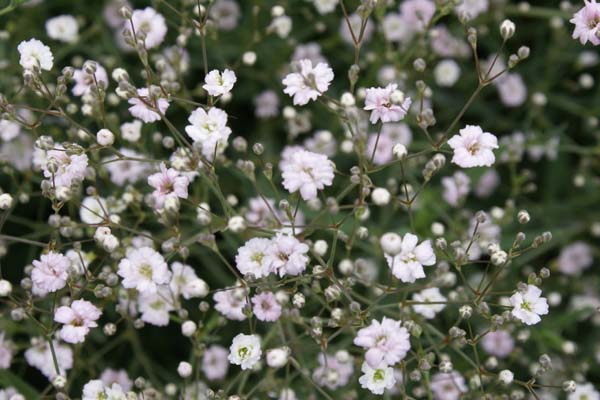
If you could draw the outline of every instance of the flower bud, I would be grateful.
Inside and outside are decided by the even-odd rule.
[[[500,31],[501,35],[504,40],[508,40],[509,39],[514,35],[516,28],[515,24],[511,21],[507,19],[506,19],[501,23],[500,27]]]

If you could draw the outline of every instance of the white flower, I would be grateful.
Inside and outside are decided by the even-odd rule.
[[[199,107],[193,111],[188,119],[191,125],[185,127],[186,132],[201,149],[203,154],[207,159],[212,160],[214,156],[222,153],[227,146],[229,137],[231,133],[231,129],[227,125],[228,116],[226,112],[216,107],[211,107],[207,112],[202,108]]]
[[[434,70],[434,74],[436,82],[439,86],[446,87],[450,87],[454,85],[457,81],[460,76],[460,67],[454,60],[448,59],[439,62],[436,66]]]
[[[87,73],[84,69],[76,69],[73,74],[73,79],[75,83],[72,89],[73,96],[82,96],[90,93],[92,85],[96,85],[101,88],[105,88],[108,84],[108,76],[104,67],[95,61],[95,72],[92,74]]]
[[[600,400],[600,393],[595,388],[593,384],[589,383],[577,383],[576,390],[572,393],[568,394],[567,400]]]
[[[156,292],[146,292],[140,293],[138,300],[139,311],[142,313],[141,318],[144,322],[157,326],[167,326],[169,323],[169,312],[174,310],[174,301],[172,293],[167,285],[158,285]]]
[[[309,59],[298,60],[299,72],[291,73],[286,76],[282,82],[286,87],[283,92],[293,98],[294,105],[306,105],[310,100],[315,100],[327,90],[334,77],[332,69],[325,63],[319,63],[314,67]]]
[[[146,9],[133,11],[131,18],[135,32],[137,38],[145,37],[144,42],[145,48],[150,49],[159,46],[163,41],[167,32],[167,26],[164,17],[151,7],[146,7]],[[128,28],[129,24],[124,25]]]
[[[31,40],[21,42],[18,46],[18,51],[20,54],[20,64],[24,69],[29,70],[36,68],[48,71],[52,69],[54,58],[50,48],[37,39],[29,39]]]
[[[133,97],[128,100],[128,103],[131,104],[129,111],[131,115],[147,123],[155,122],[161,119],[161,115],[164,115],[169,106],[167,98],[159,97],[155,99],[150,97],[148,88],[141,88],[137,90],[137,97]],[[156,112],[160,110],[160,114]]]
[[[33,261],[33,265],[34,267],[31,274],[31,278],[33,283],[33,290],[34,294],[42,295],[62,289],[66,284],[68,276],[68,272],[71,262],[67,257],[61,254],[51,251],[46,254],[41,255],[40,260]]]
[[[397,88],[398,84],[392,83],[383,88],[379,87],[373,87],[366,89],[366,94],[364,110],[371,111],[370,122],[375,125],[380,119],[382,123],[401,121],[406,115],[412,103],[411,97],[405,97]]]
[[[130,249],[127,254],[127,257],[122,259],[119,264],[117,273],[123,278],[122,286],[128,289],[134,288],[143,293],[155,293],[157,290],[157,285],[165,284],[169,283],[170,277],[170,273],[162,255],[149,247],[143,247],[138,249]]]
[[[81,400],[97,400],[101,399],[112,400],[126,400],[127,397],[122,387],[117,383],[112,383],[112,385],[105,383],[101,380],[92,380],[84,385]]]
[[[380,395],[384,393],[385,390],[393,388],[396,382],[393,369],[385,364],[382,364],[376,368],[371,367],[367,362],[363,362],[361,369],[363,374],[359,379],[362,388],[368,389],[374,394]]]
[[[339,2],[339,0],[313,0],[313,3],[315,7],[320,14],[326,14],[331,12],[335,10],[335,8]]]
[[[139,120],[135,120],[131,122],[123,123],[120,127],[121,133],[121,137],[125,140],[132,142],[136,142],[140,139],[141,135],[142,122]]]
[[[514,373],[511,371],[506,369],[501,371],[500,372],[498,378],[503,384],[507,385],[513,382],[514,377]]]
[[[78,39],[78,33],[79,25],[76,18],[71,15],[61,15],[47,20],[45,26],[48,37],[52,39],[68,43],[75,43]]]
[[[54,321],[64,324],[60,331],[60,336],[65,342],[72,343],[80,343],[85,340],[85,336],[89,333],[90,329],[99,326],[96,322],[100,317],[102,313],[95,305],[88,301],[84,300],[75,300],[69,307],[62,306],[55,310]]]
[[[408,232],[402,240],[400,252],[392,256],[385,254],[388,265],[391,269],[394,276],[403,282],[408,283],[413,283],[417,279],[426,277],[422,266],[427,266],[434,265],[436,261],[436,257],[429,240],[427,240],[418,245],[418,237]]]
[[[329,159],[324,155],[303,150],[293,152],[282,167],[283,186],[291,193],[299,191],[304,200],[308,200],[317,199],[317,190],[323,190],[325,186],[331,185],[334,177],[334,169]]]
[[[308,264],[309,258],[306,254],[309,250],[309,246],[301,242],[294,236],[280,233],[272,239],[271,245],[267,250],[265,263],[269,265],[270,270],[277,271],[280,277],[287,275],[297,276],[301,274],[306,268]]]
[[[513,307],[512,315],[521,321],[528,325],[536,324],[541,321],[540,315],[548,314],[548,304],[546,298],[541,297],[542,291],[537,287],[533,285],[527,285],[526,291],[513,294],[510,298],[510,302]]]
[[[370,325],[359,330],[352,343],[366,349],[365,360],[371,367],[375,368],[382,364],[389,365],[393,365],[402,360],[410,349],[410,336],[407,329],[401,326],[401,321],[397,321],[387,317],[383,317],[382,321],[372,320]]]
[[[52,150],[47,151],[47,162],[43,164],[43,169],[44,175],[55,187],[64,187],[68,188],[77,185],[83,181],[85,177],[85,172],[88,165],[88,158],[86,154],[69,154],[62,145],[56,144]]]
[[[240,365],[243,370],[252,368],[260,359],[262,353],[259,336],[253,335],[238,334],[234,338],[230,347],[230,352],[228,356],[229,362],[236,365]]]
[[[280,368],[286,365],[288,361],[290,350],[288,347],[282,347],[278,348],[275,348],[267,350],[266,355],[266,361],[268,366],[272,368]]]
[[[96,225],[102,223],[108,216],[108,209],[107,205],[106,200],[100,197],[93,196],[85,197],[81,203],[80,214],[81,221],[86,224],[92,225]]]
[[[480,126],[468,125],[459,131],[460,135],[453,136],[448,142],[449,145],[454,151],[452,162],[464,168],[484,166],[490,166],[494,164],[495,160],[493,149],[498,148],[497,138],[489,132],[483,132]]]
[[[262,238],[253,238],[246,242],[243,246],[239,248],[235,259],[237,269],[245,276],[251,275],[256,278],[261,278],[266,276],[273,272],[266,256],[272,244],[270,239]]]
[[[206,75],[205,79],[205,83],[202,87],[212,96],[221,96],[226,94],[230,92],[234,85],[237,80],[235,73],[229,69],[225,69],[222,73],[217,69],[211,71]]]
[[[413,304],[412,306],[415,312],[421,315],[427,319],[433,319],[435,315],[444,309],[446,305],[447,298],[443,296],[437,287],[431,287],[423,290],[412,295],[412,300],[416,302],[429,303],[434,303],[432,304]]]
[[[38,344],[30,348],[25,351],[25,359],[29,365],[36,368],[50,380],[57,376],[56,372],[53,353],[45,338],[38,338],[37,341]],[[54,354],[59,367],[60,375],[66,376],[66,371],[72,368],[73,364],[73,353],[70,347],[60,343],[57,341],[53,341]]]
[[[169,286],[174,296],[182,295],[185,299],[189,299],[199,297],[204,297],[209,293],[209,288],[206,282],[202,279],[198,278],[194,270],[191,266],[183,264],[179,262],[175,262],[171,265],[172,273],[172,277]]]

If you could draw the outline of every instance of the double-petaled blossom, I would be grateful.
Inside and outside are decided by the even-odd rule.
[[[334,77],[332,69],[325,63],[321,62],[314,66],[311,60],[307,59],[303,59],[297,62],[298,68],[298,72],[290,73],[281,81],[285,85],[284,92],[293,98],[294,105],[305,105],[310,101],[314,101],[326,91]]]
[[[498,142],[496,136],[488,132],[484,132],[480,126],[466,125],[467,126],[459,131],[460,134],[454,136],[448,140],[448,144],[454,151],[452,162],[464,168],[487,166],[492,166],[495,161],[494,149],[498,148]]]
[[[412,102],[411,97],[405,97],[403,93],[397,90],[398,85],[394,83],[390,83],[385,88],[377,87],[373,87],[366,90],[366,94],[364,110],[371,111],[370,118],[370,122],[374,124],[380,121],[384,123],[401,121],[406,115]]]
[[[76,300],[69,306],[61,306],[55,311],[54,320],[64,325],[59,333],[62,340],[69,343],[79,343],[84,341],[91,328],[98,327],[97,321],[103,312],[92,303],[85,300]]]
[[[400,251],[396,254],[384,254],[393,275],[397,278],[406,283],[413,283],[416,279],[420,279],[426,277],[422,266],[429,266],[434,265],[436,261],[436,257],[429,240],[426,240],[418,245],[418,237],[408,232],[402,239],[400,247]]]
[[[160,163],[160,172],[153,174],[148,177],[148,184],[155,189],[152,194],[155,203],[154,204],[156,209],[162,209],[169,198],[181,198],[186,199],[188,196],[188,190],[189,180],[186,176],[182,176],[179,171],[172,168],[166,168],[165,163]]]
[[[360,347],[367,349],[365,356],[366,362],[373,368],[377,368],[383,364],[388,365],[393,365],[402,360],[410,349],[410,337],[407,329],[401,326],[401,321],[397,321],[383,316],[382,321],[372,320],[369,326],[359,330],[354,340],[354,344]]]
[[[600,45],[600,37],[598,37],[600,22],[600,5],[594,0],[584,0],[584,7],[575,13],[570,21],[575,27],[572,35],[573,39],[578,39],[584,45],[589,41],[595,46]]]

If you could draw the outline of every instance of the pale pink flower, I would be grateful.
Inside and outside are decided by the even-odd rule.
[[[44,175],[51,183],[57,187],[70,187],[81,183],[85,177],[85,172],[88,165],[88,158],[86,154],[68,154],[62,145],[58,144],[53,149],[48,151],[46,155],[47,161],[42,165]],[[53,164],[56,169],[52,173],[48,164]]]
[[[595,46],[600,45],[600,39],[598,36],[598,29],[600,25],[600,5],[594,0],[584,0],[584,7],[574,14],[572,19],[568,21],[576,25],[572,35],[573,39],[578,39],[584,45],[589,41]]]
[[[202,370],[208,380],[219,380],[224,378],[227,374],[229,367],[228,355],[229,353],[227,349],[218,345],[211,345],[204,352],[202,360]]]
[[[431,0],[404,0],[400,6],[400,11],[405,23],[417,31],[423,31],[428,25],[435,13],[436,8],[435,3]]]
[[[431,383],[431,389],[434,396],[434,400],[458,400],[462,398],[462,395],[468,391],[464,378],[460,373],[454,371],[450,373],[437,373],[432,376]]]
[[[100,376],[100,380],[102,381],[104,385],[109,387],[116,383],[126,392],[132,389],[133,383],[128,374],[124,369],[116,370],[110,368],[106,368]]]
[[[168,284],[171,275],[167,265],[162,255],[150,247],[142,247],[140,248],[133,248],[128,250],[126,258],[121,259],[118,266],[118,273],[123,279],[122,283],[124,288],[131,289],[135,288],[142,293],[156,293],[158,285]]]
[[[94,74],[90,74],[86,73],[83,69],[76,69],[73,74],[73,78],[75,82],[75,84],[72,89],[73,96],[81,96],[89,93],[92,86],[98,86],[105,89],[109,81],[107,73],[104,67],[96,62],[96,70]]]
[[[33,265],[34,267],[31,274],[31,278],[33,283],[33,294],[44,295],[50,292],[55,292],[65,287],[68,276],[68,272],[71,262],[65,255],[51,251],[46,254],[41,255],[40,260],[33,261]]]
[[[372,368],[376,368],[383,363],[390,366],[395,364],[402,360],[410,349],[410,336],[407,329],[401,326],[401,321],[397,321],[383,316],[382,321],[372,320],[370,326],[360,329],[354,339],[353,343],[358,346],[367,349],[365,359]]]
[[[548,304],[546,298],[541,297],[542,290],[533,285],[527,285],[527,289],[523,292],[517,292],[510,297],[510,302],[513,307],[512,315],[516,318],[528,325],[536,324],[541,321],[540,315],[548,314]]]
[[[59,333],[61,338],[66,342],[71,343],[80,343],[85,340],[85,336],[89,333],[90,329],[99,326],[96,322],[100,317],[102,313],[95,305],[88,301],[84,300],[74,300],[70,306],[62,306],[56,309],[54,316],[54,321],[64,324]]]
[[[266,90],[257,95],[254,100],[255,110],[255,114],[258,118],[265,119],[277,116],[279,113],[279,98],[275,92],[271,90]]]
[[[334,176],[334,169],[329,159],[324,155],[303,150],[300,150],[293,153],[282,168],[283,186],[291,193],[299,191],[304,200],[311,200],[317,198],[317,192],[332,184]]]
[[[502,76],[494,82],[498,90],[500,99],[505,106],[510,107],[520,107],[527,99],[527,88],[520,74],[516,73],[509,73]]]
[[[241,321],[246,319],[246,315],[244,313],[244,309],[248,303],[247,300],[247,291],[239,286],[218,291],[213,295],[213,299],[215,302],[215,309],[227,318],[233,320]]]
[[[498,186],[500,182],[500,177],[497,171],[493,169],[489,169],[483,174],[482,174],[477,183],[474,190],[476,196],[480,198],[486,198],[490,196]]]
[[[164,115],[169,106],[169,103],[167,99],[163,97],[159,97],[155,99],[150,97],[148,88],[137,89],[137,97],[133,97],[128,100],[129,105],[130,104],[129,110],[130,114],[146,123],[149,123],[157,121],[161,119],[161,114]],[[160,114],[156,111],[160,111]]]
[[[399,94],[397,90],[398,85],[394,83],[390,83],[385,88],[377,87],[373,87],[366,89],[365,105],[364,110],[371,111],[370,122],[374,124],[381,120],[382,123],[392,122],[396,122],[404,119],[412,102],[411,97],[405,97],[401,94],[399,100],[400,104],[393,101],[393,95],[395,92]]]
[[[437,313],[443,310],[446,306],[447,298],[441,294],[440,290],[436,286],[431,288],[424,289],[417,293],[413,293],[412,300],[419,304],[414,304],[412,307],[415,312],[427,319],[433,319]]]
[[[272,322],[278,320],[281,315],[282,309],[281,305],[280,305],[272,292],[262,292],[252,297],[253,308],[253,312],[257,319],[263,321],[267,321]]]
[[[457,208],[461,202],[466,198],[470,190],[470,178],[461,171],[456,171],[453,176],[442,178],[441,182],[444,189],[443,196],[444,200],[450,205]]]
[[[410,233],[406,233],[401,242],[401,249],[399,253],[394,255],[385,254],[385,258],[395,277],[406,283],[413,283],[417,279],[425,278],[425,273],[422,266],[429,266],[434,265],[436,261],[436,257],[429,240],[424,241],[418,245],[418,237]]]
[[[334,77],[332,69],[325,63],[318,63],[314,68],[310,59],[304,59],[297,62],[299,67],[299,71],[287,75],[282,82],[286,87],[283,92],[293,98],[294,105],[304,105],[311,101],[315,100],[327,90]]]
[[[0,332],[0,369],[6,369],[10,368],[11,363],[13,355],[13,344],[10,340],[5,340],[5,332]]]
[[[148,163],[141,161],[144,159],[144,155],[133,150],[125,148],[119,149],[119,153],[126,157],[122,159],[115,157],[111,157],[104,160],[104,166],[108,172],[111,180],[116,186],[123,186],[128,183],[133,184],[140,180],[142,177],[146,177],[148,172]]]
[[[321,386],[327,387],[328,389],[333,390],[347,385],[354,371],[354,359],[346,350],[340,350],[333,355],[329,354],[319,353],[317,357],[318,357],[319,366],[313,371],[313,380]]]
[[[171,197],[187,199],[188,195],[188,191],[189,179],[185,176],[181,176],[179,171],[172,168],[167,169],[164,163],[160,163],[160,172],[153,174],[148,177],[148,184],[155,189],[152,194],[155,201],[155,207],[158,209],[162,209],[167,199]]]
[[[558,260],[559,271],[567,275],[575,275],[588,268],[592,265],[593,261],[592,248],[586,243],[581,241],[577,241],[563,248],[560,253]]]
[[[499,329],[499,330],[488,333],[484,335],[481,341],[482,346],[485,351],[490,354],[500,358],[504,358],[509,356],[513,352],[514,348],[514,340],[509,332],[505,330]]]
[[[467,126],[459,131],[460,135],[456,135],[448,140],[448,144],[454,151],[452,162],[464,168],[467,168],[493,165],[495,161],[494,149],[498,148],[497,138],[489,132],[483,132],[480,126],[466,125]]]
[[[265,261],[269,266],[272,271],[277,271],[280,277],[287,275],[296,276],[301,274],[306,268],[310,258],[306,255],[309,249],[308,245],[300,241],[292,235],[278,233],[272,240],[271,246],[268,248]]]
[[[371,19],[368,18],[364,27],[364,30],[361,39],[360,36],[361,28],[363,24],[362,17],[356,13],[352,13],[348,19],[344,18],[341,19],[339,32],[343,40],[347,43],[353,45],[354,43],[354,39],[358,40],[360,38],[363,44],[368,42],[371,40],[375,26]],[[348,24],[349,20],[351,29]]]

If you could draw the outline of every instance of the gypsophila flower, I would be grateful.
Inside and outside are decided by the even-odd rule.
[[[222,73],[218,70],[213,70],[208,73],[205,78],[205,83],[202,87],[212,96],[222,96],[229,93],[232,89],[234,85],[237,80],[235,73],[229,69],[225,69]]]
[[[24,355],[26,360],[29,365],[40,370],[40,372],[50,380],[54,378],[57,375],[54,362],[54,356],[56,356],[56,360],[59,368],[60,375],[66,376],[66,371],[73,367],[73,353],[70,347],[60,343],[56,340],[52,342],[54,351],[51,350],[49,345],[45,338],[38,338],[37,344],[27,349]]]
[[[218,345],[211,345],[205,351],[202,360],[202,370],[208,380],[219,380],[224,378],[227,374],[229,368],[228,355],[229,353],[227,349]]]
[[[275,296],[272,292],[262,292],[254,296],[253,296],[251,300],[253,305],[253,312],[257,319],[263,321],[267,321],[272,322],[278,320],[281,315],[282,309]]]
[[[394,374],[394,370],[386,364],[382,364],[376,367],[372,367],[367,362],[363,362],[361,369],[363,374],[359,379],[360,387],[370,390],[373,394],[382,395],[386,389],[389,390],[395,385],[396,381]]]
[[[577,383],[577,387],[573,393],[569,393],[566,400],[600,400],[600,391],[596,390],[593,384],[589,383]]]
[[[13,348],[14,344],[10,341],[5,338],[5,332],[0,332],[0,369],[6,369],[10,368],[13,356]]]
[[[395,277],[406,283],[413,283],[416,279],[420,279],[426,277],[422,266],[429,266],[434,265],[436,261],[436,257],[429,240],[424,241],[418,245],[418,237],[408,232],[402,239],[400,252],[394,255],[385,254],[386,260]]]
[[[572,35],[573,39],[578,39],[584,45],[589,41],[595,46],[600,45],[600,39],[598,36],[598,30],[600,26],[600,4],[597,4],[596,0],[584,0],[584,7],[575,13],[570,21],[575,27]]]
[[[400,12],[406,24],[418,31],[423,31],[434,16],[436,8],[435,3],[431,0],[405,0],[400,6]]]
[[[92,225],[96,225],[102,223],[107,216],[108,209],[107,205],[106,200],[100,197],[95,197],[89,196],[85,197],[81,203],[80,216],[82,222],[86,224]]]
[[[407,329],[401,326],[401,321],[397,321],[383,316],[382,321],[372,320],[370,326],[360,329],[354,339],[353,344],[367,349],[365,360],[372,368],[376,368],[382,364],[389,365],[393,365],[402,360],[410,349],[410,338]]]
[[[144,322],[157,326],[167,326],[169,323],[169,312],[175,309],[173,296],[168,286],[166,285],[161,285],[157,287],[156,291],[148,291],[140,292],[139,300],[139,311],[142,313],[141,318]]]
[[[61,15],[47,20],[45,24],[47,35],[52,39],[68,43],[75,43],[78,39],[78,35],[79,25],[75,17],[71,15]]]
[[[253,238],[246,242],[243,246],[239,248],[235,259],[237,268],[245,277],[250,275],[256,278],[264,277],[273,272],[266,256],[272,244],[271,240],[263,238]]]
[[[127,398],[124,390],[118,383],[114,383],[110,385],[105,384],[102,380],[91,380],[84,385],[82,393],[82,400],[97,400],[101,399],[112,400],[126,400]]]
[[[191,125],[187,125],[185,128],[186,133],[192,138],[194,142],[199,144],[203,154],[207,159],[212,160],[214,156],[222,153],[227,146],[229,137],[231,133],[231,129],[227,125],[228,116],[226,112],[216,107],[212,107],[207,111],[200,107],[192,112],[188,119]]]
[[[230,349],[228,360],[233,364],[241,366],[242,370],[250,369],[260,360],[262,352],[261,350],[260,337],[256,335],[252,335],[238,334],[233,340]]]
[[[499,330],[493,332],[489,332],[482,338],[481,343],[484,350],[490,354],[500,358],[504,358],[509,356],[513,352],[514,348],[514,340],[511,335],[508,331],[499,329]]]
[[[464,168],[484,166],[491,166],[495,161],[493,150],[498,148],[497,138],[490,133],[484,131],[478,126],[468,125],[459,131],[461,135],[456,135],[448,140],[448,144],[454,151],[452,162]]]
[[[34,267],[31,274],[31,278],[33,283],[33,293],[42,296],[48,293],[55,292],[65,287],[68,276],[68,270],[71,264],[70,260],[62,254],[51,251],[46,254],[41,255],[40,259],[32,261]]]
[[[104,383],[104,385],[109,387],[116,383],[126,392],[132,389],[133,383],[126,371],[122,369],[118,370],[107,368],[102,373],[100,376],[100,380]]]
[[[291,193],[299,191],[304,200],[309,200],[317,198],[318,190],[323,190],[325,186],[331,185],[334,177],[334,169],[329,159],[324,155],[302,150],[293,153],[282,168],[283,186]]]
[[[244,313],[244,309],[248,303],[247,298],[247,291],[242,288],[230,288],[232,289],[223,290],[216,292],[213,296],[213,300],[216,302],[215,309],[227,318],[233,320],[241,321],[246,319],[246,315]]]
[[[188,299],[200,297],[204,297],[209,293],[209,288],[206,282],[202,279],[198,278],[194,270],[191,266],[183,264],[179,262],[174,262],[171,266],[172,276],[169,285],[171,291],[174,296],[182,295],[184,299]]]
[[[354,359],[346,350],[340,350],[333,355],[329,354],[319,353],[317,357],[318,357],[319,366],[313,371],[313,379],[318,384],[333,390],[347,385],[354,371]]]
[[[444,309],[446,305],[447,298],[443,296],[438,288],[434,287],[425,289],[412,295],[412,300],[417,303],[412,305],[413,310],[427,319],[433,319],[435,315]],[[419,303],[433,303],[431,304],[417,304]]]
[[[306,105],[310,100],[314,101],[326,91],[334,77],[332,69],[325,63],[319,63],[313,67],[312,61],[308,59],[304,59],[297,62],[299,67],[299,71],[287,75],[282,82],[285,85],[284,92],[293,98],[294,105]]]
[[[127,256],[120,261],[118,267],[118,273],[123,279],[122,283],[125,288],[132,289],[134,288],[142,293],[156,293],[158,285],[167,284],[171,275],[162,255],[150,247],[142,247],[140,248],[132,248],[127,251]]]
[[[147,49],[150,49],[159,46],[163,41],[167,32],[167,26],[164,17],[154,9],[150,7],[147,7],[142,10],[136,10],[132,12],[131,22],[134,32],[137,37],[144,36],[144,44]],[[126,23],[125,27],[129,30],[129,23]]]
[[[434,395],[434,400],[459,400],[463,394],[467,392],[467,388],[463,376],[457,370],[450,373],[437,373],[432,376],[431,381],[431,389]]]
[[[84,341],[91,328],[98,327],[96,322],[100,317],[102,313],[95,305],[88,301],[84,300],[76,300],[69,306],[62,306],[56,309],[54,316],[54,321],[64,324],[59,333],[62,340],[69,343],[80,343]]]
[[[160,172],[153,174],[148,177],[148,184],[155,189],[152,194],[155,203],[154,204],[156,209],[162,209],[169,198],[181,198],[186,199],[188,196],[188,191],[189,179],[185,176],[181,176],[179,171],[172,168],[167,169],[164,163],[160,163]]]
[[[30,40],[21,42],[18,46],[18,51],[20,55],[20,64],[24,69],[29,70],[36,68],[48,71],[52,69],[54,58],[50,48],[37,39],[30,39]]]
[[[150,97],[148,88],[137,89],[137,97],[131,97],[128,101],[131,106],[129,109],[130,114],[146,123],[149,123],[157,121],[161,119],[161,114],[165,114],[169,106],[169,103],[167,99],[163,97],[159,97],[155,99]]]
[[[510,304],[514,307],[511,313],[516,318],[528,325],[536,324],[541,321],[540,315],[548,314],[548,306],[546,298],[541,297],[542,290],[533,285],[527,285],[526,291],[522,292],[517,292],[510,297]]]
[[[567,275],[575,275],[590,267],[593,263],[592,247],[586,243],[581,241],[577,241],[563,248],[560,253],[558,260],[558,267],[560,272]]]
[[[443,197],[446,202],[454,207],[458,207],[468,194],[470,190],[470,184],[471,182],[469,177],[461,171],[456,171],[452,177],[446,177],[442,178],[441,182],[444,188]]]
[[[374,124],[380,121],[383,123],[401,121],[406,115],[412,102],[411,97],[406,97],[397,90],[398,84],[391,83],[384,88],[378,87],[373,87],[366,90],[366,94],[364,110],[371,111],[370,122]],[[397,93],[401,95],[396,96]]]
[[[309,250],[309,246],[298,240],[295,236],[287,234],[277,234],[272,240],[271,244],[267,250],[265,262],[269,265],[269,269],[274,272],[276,271],[280,277],[287,275],[296,276],[301,274],[306,268],[310,259],[306,254]]]
[[[78,96],[82,96],[86,94],[90,93],[91,87],[96,85],[104,89],[108,84],[108,76],[106,71],[104,67],[96,62],[95,70],[93,74],[89,74],[82,69],[76,69],[73,74],[73,78],[75,82],[75,84],[72,89],[73,95]]]
[[[70,188],[82,182],[85,177],[85,172],[88,165],[88,158],[86,154],[69,154],[62,145],[55,145],[54,149],[48,151],[46,155],[48,162],[43,164],[44,177],[48,178],[53,185],[57,187],[61,187]],[[51,164],[54,168],[50,168]]]

